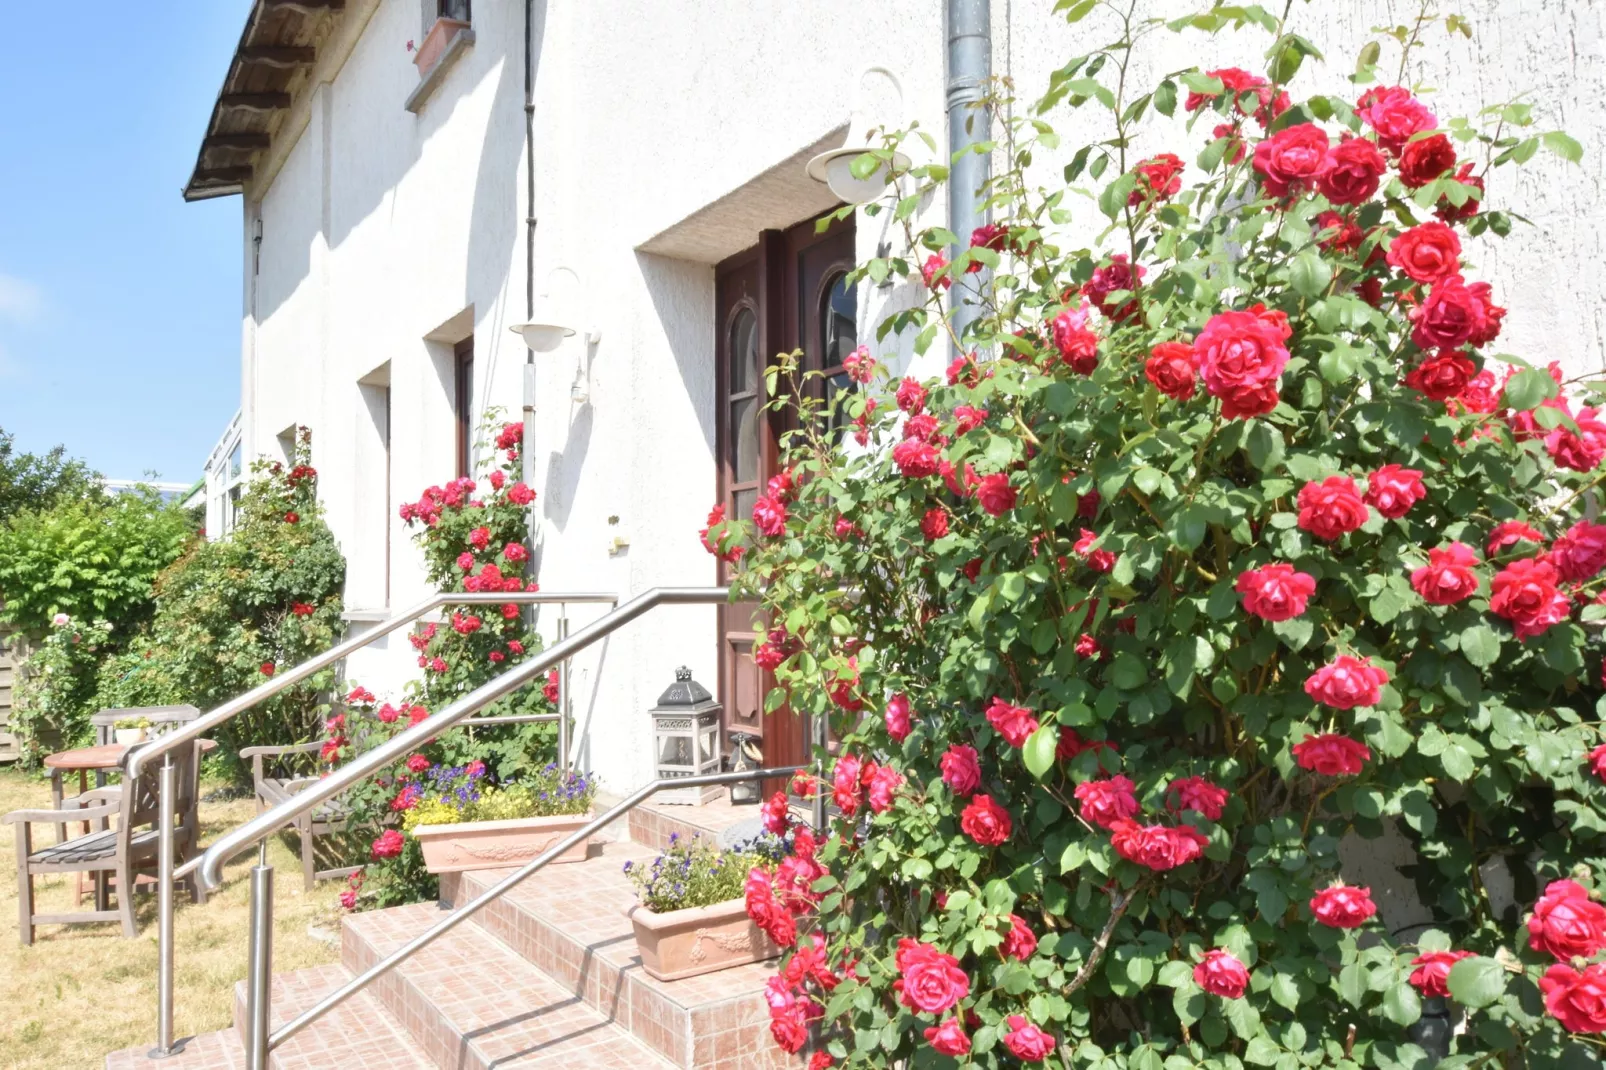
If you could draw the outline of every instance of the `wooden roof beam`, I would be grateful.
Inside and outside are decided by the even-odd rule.
[[[206,169],[197,169],[193,174],[191,180],[192,186],[208,183],[223,183],[232,184],[243,183],[250,180],[253,174],[253,168],[248,165]]]
[[[263,111],[287,109],[291,106],[291,94],[282,92],[260,92],[258,93],[223,93],[218,99],[219,106],[226,108],[232,107]]]
[[[310,65],[316,60],[316,49],[310,46],[265,45],[247,45],[239,48],[238,55],[242,62],[277,67],[291,68]]]
[[[208,135],[203,139],[202,150],[213,149],[233,149],[256,150],[269,148],[271,144],[271,137],[265,133],[243,133],[225,133]]]
[[[325,11],[342,11],[345,6],[345,0],[261,0],[264,9],[292,9],[306,12]]]

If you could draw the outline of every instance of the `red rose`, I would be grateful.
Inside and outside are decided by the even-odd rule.
[[[957,797],[968,797],[981,785],[981,775],[977,751],[971,746],[964,744],[952,744],[939,760],[942,780]]]
[[[923,1035],[932,1048],[940,1054],[955,1057],[966,1055],[971,1051],[971,1044],[958,1019],[950,1016],[935,1027],[929,1027],[924,1030]]]
[[[970,989],[969,979],[956,958],[932,946],[903,937],[899,942],[895,958],[900,977],[893,985],[903,1006],[915,1011],[940,1015],[968,996]]]
[[[1124,821],[1128,821],[1140,812],[1141,807],[1135,793],[1133,781],[1123,775],[1117,775],[1110,778],[1089,780],[1076,786],[1073,795],[1081,804],[1079,811],[1081,817],[1090,824],[1109,830]]]
[[[1539,981],[1547,1012],[1567,1030],[1574,1033],[1606,1033],[1606,963],[1596,963],[1579,972],[1570,966],[1558,964],[1549,968]]]
[[[1188,343],[1172,341],[1159,343],[1153,348],[1144,368],[1145,377],[1160,393],[1177,400],[1188,400],[1194,396],[1198,377],[1194,366],[1192,346]]]
[[[1589,767],[1596,777],[1606,783],[1606,744],[1600,744],[1588,753]],[[1603,676],[1606,676],[1606,666],[1603,666]]]
[[[1402,183],[1409,188],[1415,189],[1420,188],[1441,177],[1456,164],[1456,153],[1448,137],[1442,134],[1436,134],[1429,137],[1407,143],[1401,153],[1399,172]]]
[[[1473,569],[1479,562],[1475,552],[1466,544],[1456,541],[1447,547],[1430,549],[1428,564],[1413,571],[1410,577],[1411,586],[1429,605],[1450,605],[1465,600],[1477,592],[1479,581]]]
[[[752,518],[756,528],[763,534],[772,537],[784,534],[788,517],[785,506],[777,499],[764,495],[756,499],[752,511]]]
[[[935,448],[928,443],[914,439],[906,439],[895,446],[892,452],[893,461],[906,478],[924,478],[936,473],[938,466],[938,454]]]
[[[1425,997],[1448,998],[1450,994],[1447,985],[1448,973],[1457,961],[1473,956],[1470,951],[1428,951],[1415,957],[1411,964],[1416,967],[1409,976],[1408,981]]]
[[[1000,949],[1002,955],[1022,961],[1030,959],[1036,949],[1038,941],[1025,919],[1015,914],[1010,914],[1010,928],[1005,934]]]
[[[514,483],[508,490],[507,495],[508,500],[519,506],[527,506],[535,500],[537,494],[522,481]]]
[[[1164,872],[1196,860],[1202,853],[1202,849],[1209,841],[1208,837],[1190,825],[1171,827],[1159,825],[1140,825],[1134,821],[1128,820],[1117,823],[1111,830],[1111,844],[1117,853],[1128,860],[1157,872]]]
[[[771,1034],[777,1045],[790,1054],[795,1054],[801,1050],[808,1040],[808,1002],[799,1000],[780,1010],[772,1009],[770,1025]]]
[[[1369,488],[1364,500],[1386,517],[1396,519],[1404,516],[1415,503],[1426,496],[1426,490],[1423,484],[1420,471],[1403,467],[1397,464],[1389,464],[1370,474],[1368,478]]]
[[[1308,677],[1303,688],[1315,702],[1339,709],[1374,706],[1381,700],[1380,687],[1391,679],[1386,670],[1373,666],[1368,658],[1358,658],[1348,655],[1340,655]]]
[[[871,357],[868,345],[860,345],[843,359],[843,365],[844,369],[852,380],[861,384],[868,384],[872,379],[878,363]]]
[[[371,857],[375,860],[382,860],[398,856],[402,851],[405,845],[403,834],[397,829],[388,829],[371,843]]]
[[[1080,633],[1073,646],[1073,650],[1079,657],[1095,659],[1101,656],[1102,648],[1095,638],[1087,633]]]
[[[1488,331],[1490,323],[1485,300],[1470,290],[1459,276],[1451,276],[1434,284],[1423,302],[1408,313],[1413,325],[1411,340],[1420,348],[1426,350],[1459,348]]]
[[[1606,424],[1597,419],[1597,409],[1586,407],[1580,409],[1574,418],[1578,433],[1563,425],[1550,430],[1543,439],[1548,453],[1558,466],[1582,472],[1593,472],[1606,457]]]
[[[981,846],[996,846],[1005,842],[1012,832],[1012,823],[1009,813],[993,801],[989,795],[979,794],[974,796],[961,815],[960,826],[962,831]]]
[[[1560,961],[1566,962],[1576,957],[1591,958],[1606,946],[1606,908],[1593,900],[1587,890],[1571,880],[1558,880],[1548,884],[1543,895],[1536,903],[1527,924],[1529,932],[1529,945],[1532,950],[1551,954]]]
[[[1228,791],[1201,777],[1191,776],[1173,780],[1168,786],[1165,793],[1167,810],[1178,814],[1191,810],[1212,821],[1219,821],[1229,797]]]
[[[406,766],[408,770],[416,774],[427,770],[431,764],[425,756],[416,752],[408,758],[406,762]]]
[[[1584,520],[1578,522],[1555,540],[1547,558],[1556,569],[1561,580],[1567,582],[1584,582],[1592,579],[1606,567],[1606,526]]]
[[[834,768],[833,781],[833,800],[844,815],[851,817],[857,812],[861,799],[861,776],[864,770],[860,758],[851,754],[843,754],[838,759]]]
[[[947,511],[941,506],[936,506],[926,511],[920,522],[920,529],[924,537],[928,540],[940,539],[949,533],[949,517]]]
[[[910,414],[918,414],[923,410],[928,397],[928,392],[918,381],[911,377],[905,375],[900,381],[895,393],[896,402],[899,408]]]
[[[974,229],[970,237],[970,247],[985,248],[998,252],[1005,251],[1009,236],[1009,230],[1007,226],[999,224],[988,223]]]
[[[912,714],[910,701],[906,695],[897,692],[888,699],[884,713],[884,719],[888,735],[896,742],[901,743],[906,739],[911,730]]]
[[[1305,123],[1288,127],[1256,144],[1251,166],[1261,177],[1261,185],[1267,196],[1280,200],[1295,196],[1312,187],[1327,161],[1329,150],[1329,138],[1325,131],[1315,124]]]
[[[1324,776],[1352,776],[1361,772],[1366,761],[1370,760],[1372,753],[1365,745],[1343,736],[1335,734],[1311,735],[1307,734],[1301,743],[1294,745],[1291,749],[1300,767]]]
[[[1365,233],[1353,219],[1332,210],[1328,210],[1318,214],[1313,221],[1318,237],[1318,244],[1324,251],[1340,253],[1352,253],[1359,249],[1365,237]]]
[[[891,809],[896,791],[906,781],[903,775],[889,766],[876,766],[871,776],[867,788],[867,797],[871,810],[876,814],[884,813]]]
[[[1196,965],[1193,974],[1195,982],[1208,993],[1231,999],[1241,998],[1249,985],[1249,973],[1244,963],[1229,951],[1221,948],[1214,948],[1206,952],[1204,959]]]
[[[1193,343],[1193,352],[1206,388],[1212,396],[1225,397],[1239,388],[1274,387],[1290,357],[1286,344],[1290,334],[1286,321],[1253,310],[1220,312],[1210,319]]]
[[[994,729],[1013,747],[1022,747],[1028,738],[1037,730],[1039,723],[1030,709],[1011,705],[1000,698],[995,696],[986,712],[986,717]]]
[[[1098,359],[1097,346],[1100,338],[1086,326],[1091,313],[1085,299],[1078,308],[1067,307],[1057,314],[1049,326],[1056,349],[1065,363],[1077,374],[1090,375],[1096,369]]]
[[[1370,896],[1370,888],[1349,886],[1340,882],[1317,892],[1310,901],[1309,906],[1318,922],[1326,927],[1350,929],[1359,927],[1376,914],[1377,908]]]
[[[1284,621],[1298,617],[1307,609],[1308,601],[1316,587],[1315,578],[1285,563],[1275,562],[1240,574],[1234,589],[1242,595],[1243,608],[1248,614],[1270,621]]]
[[[1491,532],[1487,544],[1487,554],[1491,557],[1498,556],[1502,550],[1521,541],[1530,541],[1538,544],[1544,541],[1544,535],[1529,524],[1518,521],[1507,521],[1499,523]]]
[[[1014,508],[1017,500],[1017,491],[1010,483],[1007,473],[994,473],[982,478],[976,492],[977,500],[988,514],[998,516]]]
[[[946,274],[938,275],[949,265],[949,261],[940,253],[933,253],[921,266],[922,277],[927,287],[932,289],[945,290],[952,286],[952,277]]]
[[[787,948],[796,944],[796,931],[795,922],[789,910],[775,896],[771,876],[761,867],[754,867],[750,871],[744,887],[744,901],[747,916],[779,946]]]
[[[1317,190],[1335,205],[1358,205],[1370,199],[1377,191],[1382,175],[1387,171],[1387,161],[1372,142],[1363,138],[1348,138],[1329,153],[1317,177]]]
[[[262,663],[258,668],[263,675],[271,677],[276,672],[276,665],[270,661]]]
[[[963,405],[955,406],[953,414],[956,420],[956,435],[964,435],[982,425],[988,414],[986,409]]]
[[[1472,380],[1476,370],[1472,362],[1461,352],[1453,350],[1441,350],[1435,355],[1426,358],[1406,375],[1404,384],[1435,400],[1444,401],[1457,398],[1465,391]]]
[[[1267,80],[1237,67],[1206,71],[1206,77],[1218,79],[1223,83],[1225,93],[1240,115],[1253,115],[1263,127],[1288,108],[1290,103],[1287,94],[1279,91],[1275,96]],[[1185,110],[1196,111],[1215,101],[1218,95],[1191,91],[1185,102]]]
[[[1095,269],[1090,280],[1081,287],[1081,293],[1092,301],[1107,318],[1121,323],[1137,315],[1139,306],[1136,296],[1146,271],[1141,265],[1133,268],[1125,254],[1116,254],[1109,258],[1111,262]],[[1119,306],[1111,295],[1122,291],[1129,295]]]
[[[1012,1014],[1005,1020],[1009,1028],[1003,1037],[1004,1046],[1017,1058],[1025,1062],[1041,1062],[1052,1054],[1057,1044],[1056,1040],[1022,1015]]]
[[[1454,230],[1442,222],[1427,222],[1408,229],[1394,238],[1388,249],[1386,260],[1389,265],[1416,282],[1427,284],[1435,284],[1460,273],[1461,244]]]
[[[1554,566],[1545,559],[1520,559],[1510,563],[1495,576],[1491,585],[1490,611],[1511,622],[1517,637],[1522,640],[1539,634],[1568,617],[1570,607],[1567,597],[1557,590],[1558,575]]]
[[[1298,512],[1298,527],[1325,541],[1332,541],[1347,533],[1359,529],[1369,517],[1369,511],[1353,480],[1349,476],[1334,475],[1319,483],[1309,482],[1300,491],[1297,498]]]
[[[784,835],[790,824],[790,808],[788,798],[785,792],[777,791],[761,806],[761,820],[765,831],[778,835]]]
[[[297,524],[299,521],[299,515],[293,511],[289,511],[284,516],[284,522],[288,524]]]
[[[1229,388],[1219,395],[1222,405],[1222,416],[1226,419],[1245,419],[1269,414],[1276,408],[1279,401],[1279,383],[1275,381],[1256,385],[1242,385]]]
[[[1397,153],[1413,135],[1437,127],[1436,117],[1406,89],[1401,87],[1375,87],[1364,93],[1355,106],[1357,115],[1377,133],[1379,142],[1385,150]]]
[[[1093,548],[1100,536],[1089,530],[1084,528],[1079,530],[1079,537],[1073,545],[1073,552],[1084,559],[1088,567],[1095,572],[1106,573],[1113,569],[1117,556],[1110,551]]]
[[[315,611],[315,607],[311,604],[299,602],[292,603],[291,611],[293,615],[303,617],[312,615]]]
[[[835,1065],[835,1060],[828,1052],[816,1050],[811,1056],[806,1070],[831,1070]]]
[[[1134,169],[1138,184],[1129,195],[1128,206],[1135,207],[1151,202],[1166,201],[1180,191],[1184,162],[1177,156],[1170,153],[1162,153],[1138,163]]]

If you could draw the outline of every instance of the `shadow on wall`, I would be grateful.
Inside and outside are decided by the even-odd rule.
[[[550,453],[543,482],[545,507],[544,514],[560,534],[566,529],[591,443],[594,421],[593,409],[589,401],[578,405],[570,401],[571,417],[563,447]]]
[[[716,446],[715,404],[716,394],[714,347],[714,272],[711,265],[638,251],[636,257],[642,278],[687,396],[698,422],[709,458],[713,457]]]

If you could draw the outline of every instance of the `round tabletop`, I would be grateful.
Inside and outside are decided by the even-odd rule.
[[[43,760],[43,764],[49,769],[72,770],[114,769],[120,766],[121,760],[128,750],[128,746],[119,744],[108,744],[69,750],[48,755]]]

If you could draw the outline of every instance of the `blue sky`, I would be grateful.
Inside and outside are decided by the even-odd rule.
[[[153,470],[165,481],[191,482],[238,404],[240,315],[240,198],[185,204],[180,196],[249,6],[246,0],[170,0],[156,5],[94,0],[74,7],[70,26],[48,18],[31,19],[0,72],[0,258],[0,426],[16,435],[20,449],[38,451],[60,443],[112,478],[138,478]]]

